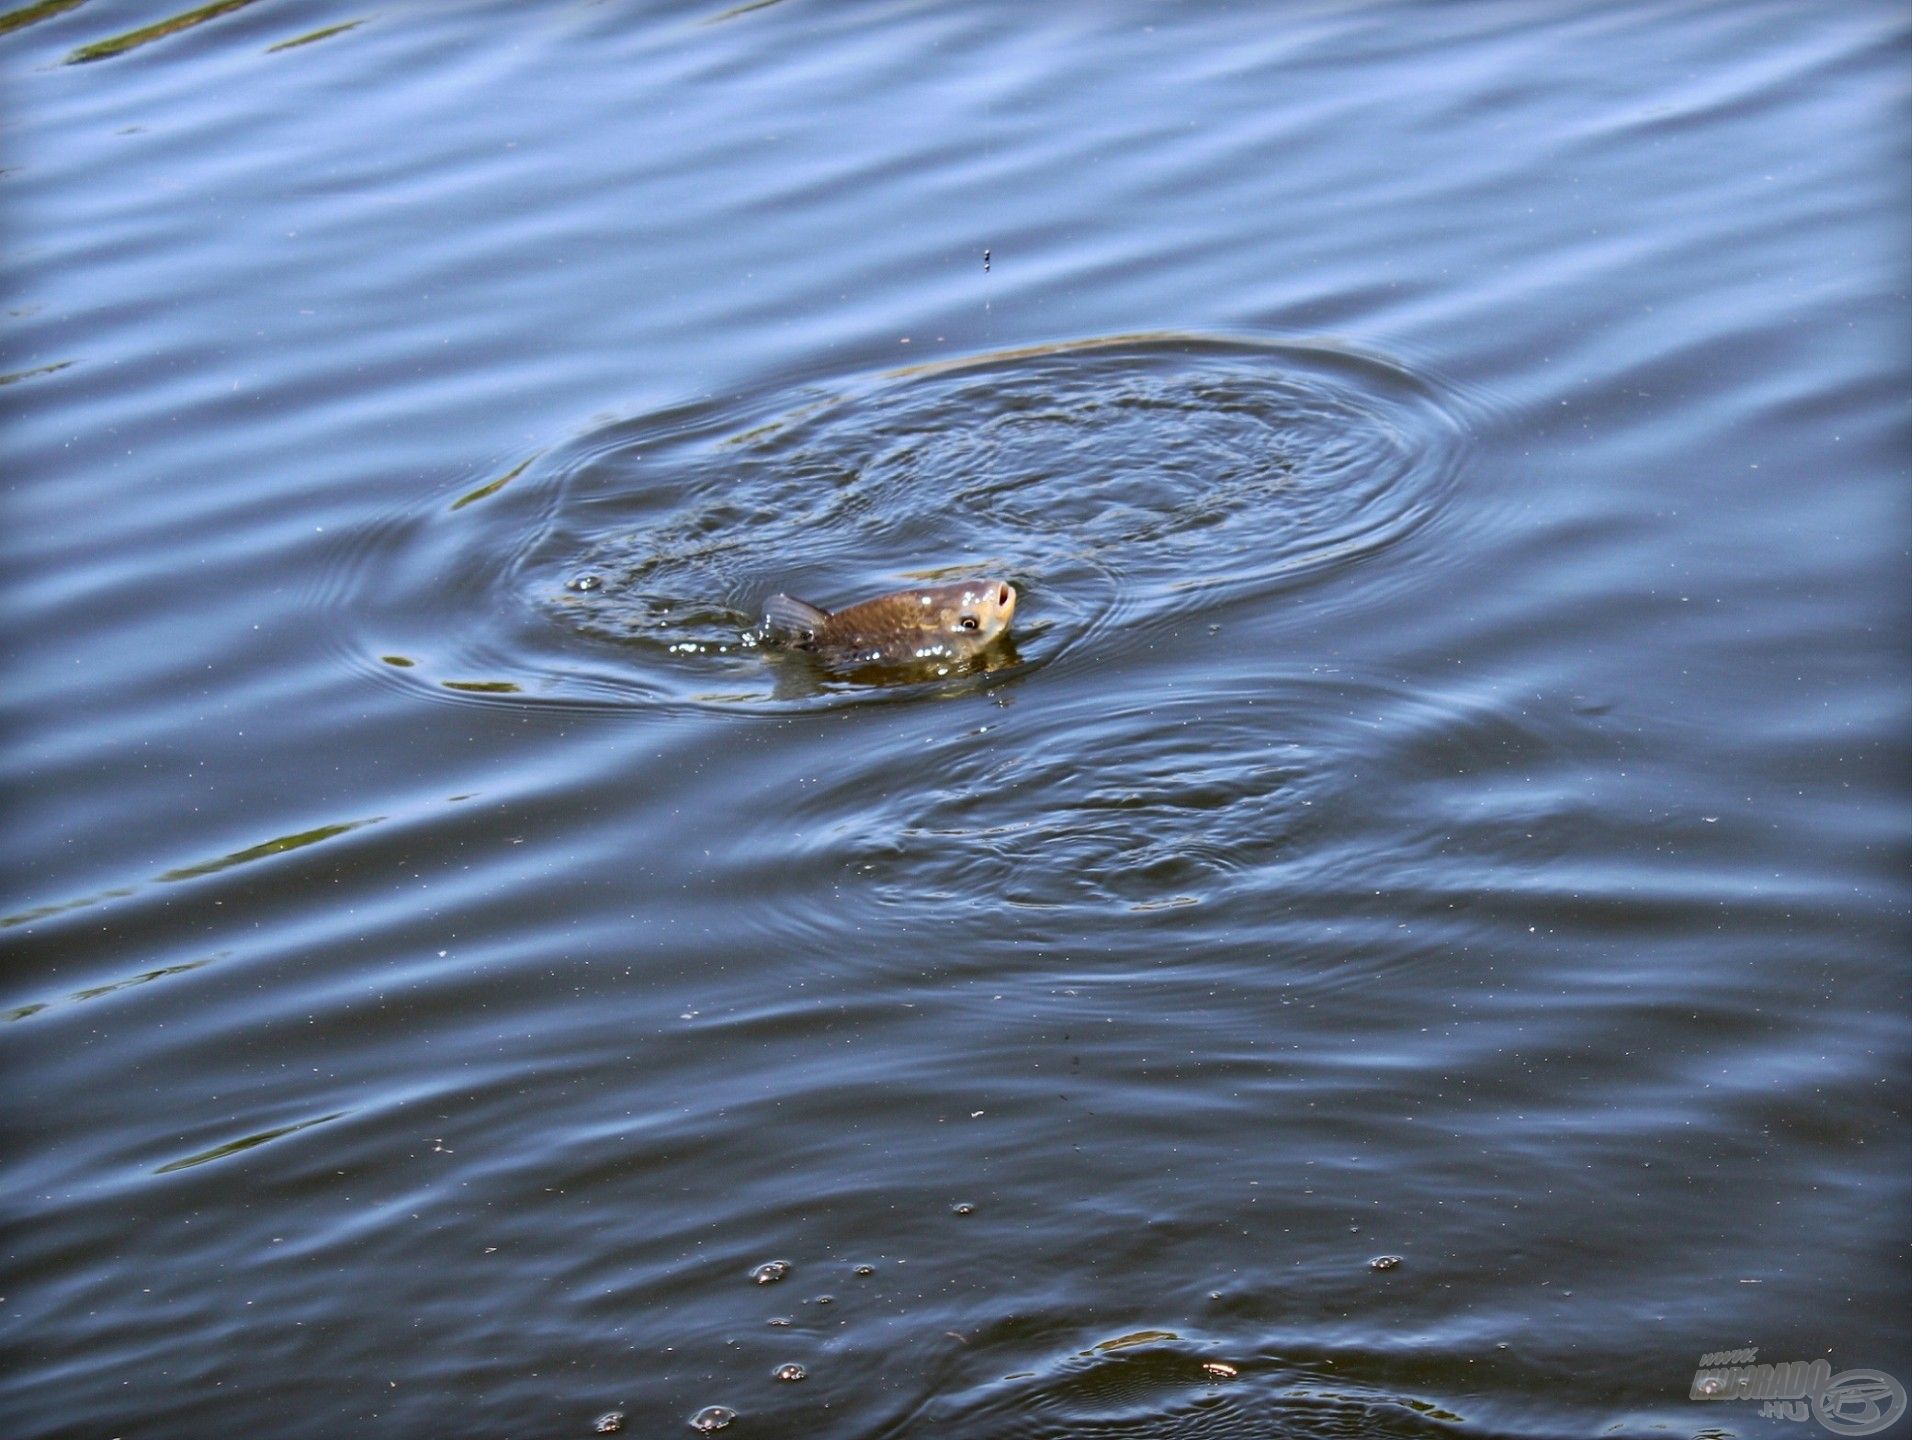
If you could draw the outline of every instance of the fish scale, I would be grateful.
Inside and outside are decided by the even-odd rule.
[[[821,654],[827,658],[868,663],[903,664],[925,660],[969,658],[986,648],[1006,632],[1018,601],[1014,585],[1000,579],[981,579],[893,592],[861,601],[834,612],[788,595],[776,594],[765,604],[765,632],[792,648]]]

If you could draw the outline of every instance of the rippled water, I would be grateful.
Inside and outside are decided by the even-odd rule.
[[[1076,651],[1099,664],[1175,619],[1281,593],[1376,552],[1436,514],[1457,463],[1465,425],[1422,381],[1352,352],[1163,335],[1056,344],[899,369],[777,397],[747,410],[678,408],[598,430],[355,540],[335,599],[343,632],[409,680],[465,693],[620,703],[654,715],[671,702],[760,711],[829,691],[862,701],[883,698],[871,685],[824,686],[761,653],[757,621],[765,595],[782,585],[833,596],[985,572],[1014,578],[1023,597],[1015,643],[1031,666]]]
[[[1735,1347],[1912,1379],[1907,1300],[1908,587],[1912,24],[1891,4],[1391,5],[401,5],[378,11],[278,0],[181,13],[81,3],[0,14],[7,651],[0,1413],[7,1436],[684,1434],[1038,1436],[1801,1434],[1752,1403],[1688,1399],[1700,1354]],[[976,672],[872,684],[757,643],[762,601],[781,589],[831,606],[915,582],[988,574],[1019,587],[1014,644]]]

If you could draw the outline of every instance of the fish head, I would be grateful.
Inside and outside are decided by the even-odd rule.
[[[1015,587],[1004,579],[979,579],[941,587],[935,611],[936,627],[958,644],[970,647],[986,645],[1004,633],[1008,628],[1016,607],[1018,596]]]

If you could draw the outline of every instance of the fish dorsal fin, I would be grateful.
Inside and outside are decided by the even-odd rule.
[[[770,597],[765,606],[764,619],[767,627],[806,640],[814,638],[829,618],[829,612],[810,603],[780,593]]]

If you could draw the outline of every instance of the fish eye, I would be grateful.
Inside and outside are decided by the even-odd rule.
[[[974,615],[964,614],[959,621],[960,628],[970,632],[979,629],[979,621]]]

